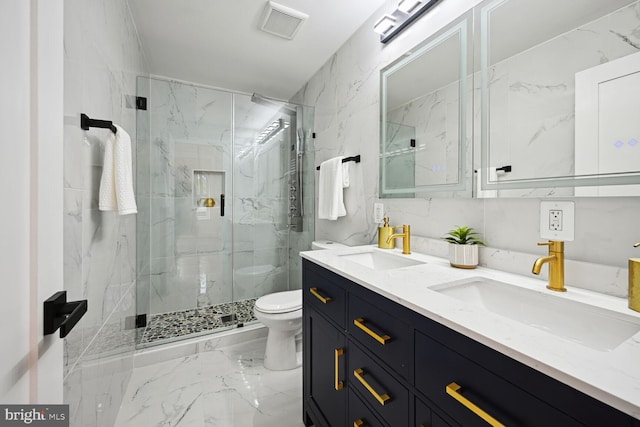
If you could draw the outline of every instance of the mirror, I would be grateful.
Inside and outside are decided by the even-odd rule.
[[[481,98],[481,168],[482,190],[479,196],[496,197],[610,195],[639,195],[638,186],[621,184],[640,183],[640,123],[637,119],[640,108],[640,99],[635,95],[640,87],[640,57],[636,55],[640,47],[640,8],[637,1],[621,0],[578,0],[570,2],[558,2],[554,0],[492,0],[479,6],[475,19],[479,29],[480,79],[476,79]],[[495,170],[510,165],[510,172]]]
[[[381,71],[380,197],[482,197],[615,196],[640,195],[640,97],[634,96],[640,86],[640,0],[575,0],[571,2],[548,0],[488,0]]]
[[[471,17],[469,13],[381,71],[381,98],[380,198],[433,197],[471,197],[471,172],[472,147],[467,121],[472,84],[468,67],[471,63],[469,46]]]

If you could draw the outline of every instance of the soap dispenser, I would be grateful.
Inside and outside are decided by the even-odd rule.
[[[378,227],[378,247],[384,249],[393,249],[395,246],[395,242],[392,238],[389,242],[389,237],[394,233],[394,228],[389,225],[389,218],[384,216],[384,224],[382,227]]]
[[[630,309],[640,312],[640,258],[629,258],[629,293],[628,300]],[[640,241],[633,246],[636,247],[640,246]]]

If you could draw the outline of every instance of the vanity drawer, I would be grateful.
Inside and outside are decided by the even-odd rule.
[[[430,409],[427,405],[420,400],[421,399],[416,398],[415,403],[415,421],[416,427],[453,427],[458,425],[447,422]]]
[[[344,330],[345,328],[346,304],[346,292],[342,283],[347,280],[303,259],[303,294],[305,301],[322,313]]]
[[[349,391],[349,409],[347,423],[348,427],[385,427],[388,426],[379,420],[372,410],[369,409],[359,398],[353,391]]]
[[[415,380],[416,388],[464,427],[484,427],[488,424],[482,417],[492,417],[504,425],[524,427],[533,426],[582,426],[579,422],[557,409],[547,404],[510,382],[484,368],[470,359],[464,357],[420,332],[416,332],[415,341],[415,355],[416,359]]]
[[[402,321],[396,316],[390,314],[372,303],[355,296],[351,293],[349,297],[348,316],[347,327],[351,337],[355,338],[365,347],[387,363],[390,367],[405,378],[409,379],[409,368],[411,357],[411,346],[412,330],[410,325]],[[391,304],[387,299],[386,308],[392,308]]]
[[[368,403],[370,407],[374,408],[383,420],[387,423],[394,426],[407,426],[409,421],[409,394],[407,389],[388,372],[367,355],[352,341],[349,348],[349,386],[355,390],[362,400]]]

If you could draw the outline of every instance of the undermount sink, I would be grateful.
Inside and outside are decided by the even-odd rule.
[[[480,277],[475,277],[432,287],[430,289],[519,322],[548,332],[554,335],[570,340],[599,351],[611,351],[640,331],[640,319],[610,310],[559,297],[545,292],[539,292],[502,282]]]
[[[425,262],[414,259],[405,257],[401,255],[387,254],[373,250],[371,251],[348,254],[341,254],[340,256],[347,260],[355,262],[372,269],[377,270],[387,270],[423,264]]]

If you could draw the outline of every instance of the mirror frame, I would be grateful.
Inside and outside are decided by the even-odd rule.
[[[598,187],[602,186],[640,184],[640,169],[639,171],[610,174],[590,175],[581,175],[561,177],[544,177],[513,180],[503,179],[499,181],[491,181],[488,173],[482,173],[480,187],[482,191],[517,189],[533,189],[577,187]],[[490,166],[489,152],[490,148],[489,131],[489,60],[490,47],[489,45],[490,17],[491,12],[510,0],[491,0],[477,5],[474,9],[480,16],[479,32],[480,44],[480,73],[481,77],[480,92],[481,125],[480,136],[480,164],[483,171],[488,171]],[[478,42],[477,38],[474,38],[474,44]]]
[[[473,177],[471,173],[467,173],[467,166],[471,168],[471,164],[467,165],[467,150],[473,159],[473,140],[467,141],[469,99],[468,94],[469,89],[468,84],[471,70],[469,69],[470,49],[473,41],[471,25],[473,16],[471,10],[449,24],[445,28],[426,40],[410,51],[410,55],[401,57],[381,70],[380,74],[381,90],[379,161],[380,181],[379,198],[389,198],[399,194],[420,193],[431,196],[431,192],[435,196],[443,192],[452,192],[469,191],[470,194],[468,198],[472,198],[472,189]],[[444,41],[457,35],[459,37],[458,92],[459,96],[458,109],[459,118],[458,123],[458,159],[457,182],[449,184],[422,185],[409,188],[385,189],[386,167],[384,160],[388,156],[385,150],[385,144],[387,132],[387,100],[388,80],[392,74],[430,51]],[[468,149],[467,144],[471,145]]]

